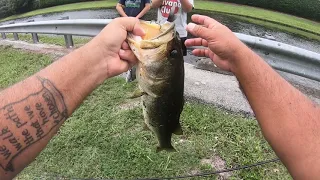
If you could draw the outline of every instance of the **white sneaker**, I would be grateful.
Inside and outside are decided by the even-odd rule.
[[[132,70],[131,69],[127,71],[126,81],[127,83],[132,81]]]

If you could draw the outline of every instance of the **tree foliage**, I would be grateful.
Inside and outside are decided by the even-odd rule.
[[[313,20],[320,21],[320,0],[215,0],[218,1],[228,2],[258,7],[277,11],[286,13]],[[31,10],[59,5],[79,2],[88,1],[94,1],[92,0],[0,0],[0,18],[2,18],[10,15],[17,14],[30,11]]]
[[[11,15],[12,13],[9,3],[9,0],[0,0],[0,17],[5,17]]]
[[[66,4],[73,3],[88,1],[94,1],[92,0],[39,0],[39,6],[42,8],[49,7],[53,6]]]
[[[22,13],[27,12],[34,9],[34,0],[0,0],[0,18],[2,18],[10,15]]]
[[[10,5],[12,10],[14,14],[17,14],[27,12],[31,10],[33,10],[33,0],[10,0]]]

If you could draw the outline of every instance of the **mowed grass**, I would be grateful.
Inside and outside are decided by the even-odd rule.
[[[45,67],[52,62],[51,58],[49,56],[40,54],[35,54],[24,52],[20,52],[16,50],[14,50],[9,46],[5,46],[7,47],[0,46],[0,75],[1,73],[0,82],[0,89],[3,89],[14,84],[15,83],[22,80],[27,77],[31,75],[38,70],[43,69],[41,68]]]
[[[183,136],[173,136],[173,144],[178,152],[172,153],[163,152],[155,153],[157,142],[152,132],[142,130],[143,118],[142,111],[138,100],[130,100],[126,98],[136,88],[136,83],[126,84],[123,78],[113,78],[106,81],[92,93],[65,123],[57,134],[51,141],[46,148],[17,178],[25,180],[42,179],[53,179],[57,176],[64,177],[63,179],[80,178],[127,179],[176,176],[215,171],[214,167],[209,164],[201,163],[206,159],[213,159],[219,157],[226,162],[226,168],[250,164],[276,157],[274,153],[264,139],[255,119],[243,117],[211,106],[188,101],[185,105],[181,118],[184,134]],[[0,47],[1,76],[0,87],[4,88],[30,75],[51,63],[50,56],[29,53],[15,50],[9,47]],[[247,170],[243,170],[232,173],[230,179],[291,179],[282,163],[273,163]],[[193,179],[212,179],[218,176],[212,176],[204,178],[190,178]]]
[[[320,35],[320,23],[306,19],[279,12],[267,10],[265,9],[247,6],[243,5],[239,5],[230,3],[216,2],[199,0],[195,2],[196,9],[203,10],[220,12],[240,16],[249,17],[254,19],[258,19],[279,24],[287,26],[296,28],[302,30]]]
[[[39,43],[50,44],[61,46],[65,46],[65,41],[64,36],[60,35],[44,35],[40,34],[42,35],[38,35],[39,41]],[[76,36],[78,37],[73,37],[74,46],[77,47],[79,47],[87,43],[92,39],[88,37],[80,37]],[[31,34],[24,34],[20,33],[19,35],[18,33],[19,39],[19,40],[24,41],[29,43],[33,43],[32,36]],[[7,38],[10,40],[14,40],[13,34],[11,32],[10,34],[6,34]]]
[[[115,7],[118,1],[116,0],[104,0],[100,1],[93,1],[76,3],[63,5],[55,6],[47,8],[41,9],[36,10],[21,14],[14,15],[0,20],[0,22],[21,18],[33,16],[43,14],[61,12],[68,11],[72,11],[90,9],[97,9],[110,8]]]
[[[310,32],[308,32],[304,30],[298,29],[294,27],[287,26],[278,24],[268,21],[266,21],[258,19],[254,19],[249,17],[233,15],[229,15],[237,19],[243,20],[254,24],[263,26],[269,28],[274,29],[272,30],[277,30],[295,35],[309,39],[316,40],[320,42],[320,34],[317,35],[317,34]]]
[[[195,3],[195,8],[198,10],[203,10],[212,11],[230,14],[234,15],[239,16],[247,17],[260,20],[274,23],[285,26],[320,35],[320,23],[306,19],[282,13],[249,6],[240,5],[228,3],[210,1],[200,0],[196,0]],[[21,18],[50,13],[59,12],[70,11],[90,9],[95,9],[114,8],[118,1],[114,0],[101,0],[103,1],[85,2],[56,6],[37,10],[29,12],[22,14],[11,16],[0,20],[0,22]]]

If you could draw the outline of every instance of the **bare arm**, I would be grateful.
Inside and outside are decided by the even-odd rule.
[[[124,7],[125,6],[119,3],[117,3],[116,8],[116,9],[122,18],[123,17],[128,17],[124,11],[123,9]]]
[[[180,0],[182,7],[183,11],[189,13],[187,12],[191,12],[193,8],[193,5],[188,1],[190,0]]]
[[[152,0],[152,5],[151,3],[152,8],[158,8],[162,5],[163,1],[164,0]]]
[[[127,35],[126,29],[142,34],[138,27],[136,18],[129,18],[124,20],[115,20],[106,27],[99,35],[86,45],[59,60],[32,76],[4,90],[0,94],[0,174],[1,180],[11,179],[33,161],[38,154],[42,151],[64,122],[93,90],[106,79],[114,76],[129,69],[129,65],[135,59],[133,53],[128,49],[128,45],[124,41]],[[107,34],[116,31],[119,36],[113,37]],[[122,51],[120,49],[122,44]]]
[[[287,168],[294,179],[315,179],[320,177],[320,135],[319,131],[320,127],[320,108],[287,82],[270,67],[266,62],[247,47],[226,27],[211,18],[196,15],[191,17],[193,21],[203,26],[198,26],[188,25],[188,31],[201,38],[192,39],[186,41],[186,46],[202,45],[211,49],[197,49],[192,52],[196,55],[210,57],[216,65],[223,69],[231,71],[235,74],[240,83],[247,98],[256,116],[265,137]]]
[[[238,79],[262,129],[264,135],[274,150],[281,159],[295,179],[312,179],[320,176],[319,165],[320,167],[320,109],[310,100],[286,81],[277,73],[264,61],[257,55],[247,48],[242,48],[243,56],[239,56],[235,61],[233,71]]]
[[[150,3],[147,3],[144,8],[136,17],[139,18],[143,17],[150,9],[151,7]]]

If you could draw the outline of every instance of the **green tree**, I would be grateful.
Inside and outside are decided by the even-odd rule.
[[[0,0],[0,18],[1,18],[8,16],[13,14],[11,13],[13,13],[11,8],[10,5],[10,0]]]
[[[12,9],[13,13],[17,14],[27,12],[33,9],[33,0],[10,0],[10,5]]]

